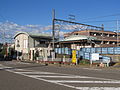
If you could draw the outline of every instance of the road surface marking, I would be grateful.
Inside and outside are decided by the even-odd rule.
[[[17,72],[15,73],[19,73],[30,74],[55,74],[57,73],[45,72]]]
[[[30,70],[20,69],[15,68],[14,70],[16,70],[16,72],[19,71],[25,71],[23,72],[27,71],[31,71],[32,72],[34,70]]]
[[[13,72],[16,73],[21,74],[19,73],[27,74],[25,73],[34,74],[53,74],[66,75],[80,78],[91,78],[95,79],[108,80],[113,80],[111,79],[102,78],[92,77],[83,76],[71,75],[67,74],[57,73],[45,72],[34,72],[36,71],[32,72],[34,71],[30,72],[26,72],[24,71],[28,71],[24,69],[12,69],[15,70],[19,70],[17,71],[19,72],[15,71]],[[4,66],[5,68],[6,69],[9,69],[13,67],[9,67]],[[18,71],[23,71],[22,70],[25,72],[20,72]],[[5,69],[3,68],[0,69]]]
[[[92,70],[96,70],[101,71],[103,69],[99,69],[89,68],[84,68],[82,69]]]
[[[120,90],[120,87],[76,87],[76,89],[85,90]]]
[[[62,77],[66,78],[68,77],[72,78],[76,77],[77,78],[87,78],[85,79],[89,78],[93,79],[106,80],[113,80],[113,79],[98,78],[94,77],[81,76],[66,74],[57,73],[47,72],[37,72],[39,71],[35,72],[37,71],[32,71],[30,72],[29,70],[21,69],[15,69],[17,68],[10,69],[13,67],[7,67],[7,69],[4,69],[7,71],[21,75],[32,78],[43,81],[59,85],[75,89],[82,90],[120,90],[120,87],[77,87],[72,85],[68,85],[68,83],[91,83],[95,84],[99,83],[103,83],[110,84],[108,83],[117,84],[115,83],[120,84],[120,81],[115,80],[116,81],[82,81],[68,80],[47,80],[46,78],[44,79],[41,77],[47,77],[54,78],[56,77],[61,78],[59,77],[64,78]],[[66,75],[64,76],[52,76],[46,74],[48,74],[54,75],[52,74]],[[40,74],[45,74],[47,75],[42,76],[44,75],[28,75],[32,73],[33,74],[42,73]],[[5,67],[6,68],[6,66],[2,66]],[[28,70],[28,74],[27,72]]]
[[[0,66],[0,70],[7,69],[12,69],[12,67],[10,67],[2,66],[1,68]]]
[[[57,82],[52,81],[54,80],[49,80],[41,78],[35,77],[28,75],[27,75],[23,73],[18,73],[18,74],[32,78],[39,80],[41,80],[47,82],[52,83],[63,86],[75,89],[82,90],[120,90],[120,87],[75,87],[77,86],[68,85],[63,83]],[[15,73],[14,71],[10,70],[7,71]],[[83,81],[82,80],[82,82],[83,82]]]
[[[11,64],[15,65],[20,64],[31,64],[29,63],[17,61],[11,62],[13,61],[9,62],[5,62],[5,64]]]
[[[0,65],[0,69],[11,69],[12,67],[5,66],[1,64]]]
[[[81,76],[76,75],[64,74],[58,73],[44,72],[38,72],[34,71],[30,72],[21,72],[17,71],[19,72],[15,71],[14,73],[18,73],[19,75],[19,73],[26,74],[30,76],[30,75],[28,74],[45,74],[47,75],[42,76],[44,75],[37,75],[40,77],[49,77],[53,78],[58,77],[63,78],[65,77],[68,78],[66,77],[71,78],[88,78],[93,79],[106,80],[114,80],[112,79],[99,78],[95,77]],[[52,74],[63,75],[65,76],[49,76],[51,75],[48,76],[47,74]],[[35,76],[36,75],[31,75],[31,76]],[[16,70],[17,70],[17,69],[16,68]]]
[[[115,80],[117,81],[79,81],[75,80],[77,81],[73,80],[51,80],[51,82],[64,83],[95,83],[93,84],[98,83],[106,83],[110,84],[110,83],[115,84],[118,83],[116,84],[120,84],[120,81]]]
[[[86,77],[82,76],[83,77],[77,76],[54,76],[42,75],[30,75],[28,76],[35,77],[39,77],[37,78],[42,77],[46,78],[44,77],[51,78],[88,78],[90,77]]]

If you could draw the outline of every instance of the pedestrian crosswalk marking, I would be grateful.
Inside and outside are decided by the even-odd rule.
[[[83,90],[120,90],[120,87],[76,87],[76,89]]]
[[[21,69],[19,73],[19,69],[18,72],[16,68],[16,71],[12,70],[8,70],[8,71],[22,75],[33,78],[39,80],[46,81],[47,82],[56,84],[71,88],[82,90],[112,90],[112,89],[116,90],[120,90],[120,87],[115,88],[117,87],[77,87],[73,85],[67,85],[70,83],[88,83],[95,84],[99,84],[103,83],[104,85],[104,83],[109,84],[120,84],[120,81],[116,81],[115,79],[115,81],[111,81],[111,79],[105,79],[107,80],[109,81],[82,81],[78,80],[80,81],[76,80],[77,81],[73,80],[48,80],[47,77],[52,78],[87,78],[85,79],[89,78],[94,79],[99,79],[97,78],[84,76],[80,76],[65,74],[66,75],[62,74],[65,76],[51,76],[53,75],[60,74],[58,73],[43,72],[33,71],[29,72],[31,71],[25,72],[21,72]],[[98,78],[101,80],[106,80],[103,78]],[[30,74],[34,74],[35,75],[30,75]],[[47,74],[51,74],[51,75],[47,75]],[[44,75],[41,74],[46,74]],[[60,75],[62,75],[61,73]],[[37,75],[38,74],[40,75]]]
[[[92,70],[96,70],[101,71],[103,69],[99,69],[91,68],[84,68],[82,69]]]
[[[62,73],[51,73],[51,72],[37,72],[37,71],[28,71],[28,72],[25,72],[25,70],[23,70],[24,72],[22,72],[21,71],[19,72],[19,70],[14,72],[14,73],[18,73],[19,74],[19,73],[26,74],[30,76],[31,75],[31,76],[35,76],[35,74],[39,74],[38,77],[51,77],[51,78],[57,78],[58,77],[58,78],[90,78],[90,79],[99,79],[99,80],[112,80],[112,79],[105,79],[105,78],[88,77],[88,76],[77,76],[77,75],[62,74]],[[62,76],[48,76],[48,74],[51,74],[51,75],[54,74],[55,75],[56,74],[56,75],[62,75]],[[42,74],[45,74],[44,76]],[[32,74],[32,75],[31,74]],[[64,76],[63,76],[64,75]]]
[[[16,73],[17,71],[26,72],[24,71],[30,72],[28,71],[32,72],[34,70],[28,70],[16,68],[15,67],[14,72],[16,69]]]
[[[110,79],[100,78],[94,77],[80,76],[67,74],[57,73],[49,72],[45,72],[30,70],[20,69],[16,69],[12,68],[14,69],[8,69],[13,67],[8,67],[1,65],[0,66],[3,68],[9,68],[4,70],[21,75],[32,78],[43,81],[47,82],[52,83],[63,86],[75,89],[84,90],[114,90],[112,89],[116,90],[120,90],[120,87],[91,87],[93,86],[89,87],[78,87],[74,85],[69,85],[69,83],[70,83],[79,84],[77,83],[86,84],[86,83],[93,84],[120,84],[120,81]],[[92,81],[90,80],[91,81],[84,80],[86,81],[78,80],[73,80],[76,78],[82,78],[89,79],[87,78],[95,79],[100,79],[98,80]],[[59,78],[57,79],[62,78],[67,78],[71,80],[54,80],[54,78]],[[51,78],[51,80],[47,79],[50,78]],[[100,80],[104,80],[105,81],[100,81]]]
[[[109,83],[116,84],[120,84],[120,81],[79,81],[75,80],[77,81],[73,80],[51,80],[51,82],[64,83],[100,83],[98,84],[102,83],[106,83],[111,84]]]
[[[44,72],[31,72],[27,71],[29,72],[17,72],[15,73],[19,73],[30,74],[56,74],[56,73]]]
[[[17,61],[13,61],[15,62],[5,62],[5,64],[10,64],[14,65],[21,64],[31,64],[29,63]]]
[[[42,75],[30,75],[28,76],[39,77],[37,78],[41,77],[46,78],[46,77],[49,78],[88,78],[90,77],[86,77],[74,76],[54,76]]]
[[[0,66],[0,70],[7,69],[12,69],[12,67],[2,66],[1,68]]]

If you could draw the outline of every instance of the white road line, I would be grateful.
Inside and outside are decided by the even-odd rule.
[[[86,77],[82,76],[82,77],[79,76],[48,76],[48,75],[28,75],[32,77],[38,77],[39,78],[39,77],[43,77],[43,78],[47,77],[47,78],[86,78]],[[87,78],[88,78],[88,77]]]
[[[56,73],[46,72],[42,72],[38,71],[40,72],[33,71],[29,72],[24,72],[28,70],[24,70],[23,72],[15,71],[13,72],[16,73],[21,74],[19,73],[28,74],[47,74],[45,75],[49,74],[53,74],[62,75],[69,76],[77,78],[89,78],[93,79],[106,80],[114,80],[112,79],[100,78],[94,77],[82,76],[72,75],[68,74]],[[44,75],[43,77],[48,77]],[[17,70],[16,68],[15,70]],[[42,76],[41,75],[41,77],[42,77]],[[53,75],[53,77],[54,77],[54,76]]]
[[[68,77],[68,78],[90,78],[90,79],[99,79],[99,80],[113,80],[114,79],[96,78],[97,77],[77,76],[77,75],[70,75],[71,74],[51,73],[51,72],[35,72],[35,71],[32,71],[32,72],[19,72],[19,71],[17,72],[16,70],[15,73],[18,73],[19,74],[19,73],[23,73],[23,74],[57,74],[57,75],[65,75],[66,78]],[[39,75],[39,77],[52,77],[52,78],[55,78],[55,76],[46,76],[44,75],[44,76],[41,76]],[[63,77],[64,78],[64,76],[60,76],[60,77]],[[17,69],[16,69],[17,70]],[[25,70],[24,71],[25,71]],[[57,76],[56,76],[57,77]],[[58,77],[59,77],[59,76]],[[69,76],[69,77],[68,76]]]
[[[22,73],[18,73],[21,75],[32,78],[43,81],[56,84],[59,85],[71,88],[81,90],[120,90],[120,87],[115,88],[117,87],[77,87],[70,85],[65,84],[56,82],[54,82],[51,80],[47,80],[42,78],[32,77],[28,75]],[[8,70],[7,71],[15,73],[14,71]]]
[[[115,84],[120,84],[120,81],[79,81],[75,80],[77,81],[73,80],[51,80],[51,82],[64,83],[95,83],[93,84],[98,83],[96,84],[101,83],[112,84],[110,83]]]
[[[12,67],[9,67],[4,66],[0,67],[0,69],[12,69]]]
[[[43,81],[47,82],[52,83],[63,86],[76,89],[76,87],[69,85],[63,84],[61,83],[51,82],[51,80],[47,80],[42,78],[32,77],[28,75],[21,73],[17,73],[20,75],[21,75],[32,78]],[[10,70],[5,70],[13,73],[16,73],[14,71]]]
[[[13,67],[11,67],[5,66],[1,64],[0,65],[0,69],[9,69]]]
[[[85,90],[120,90],[120,87],[76,87],[76,89]]]
[[[84,68],[82,69],[92,70],[96,70],[101,71],[103,69],[99,69],[89,68]]]
[[[29,75],[30,77],[43,77],[56,78],[90,78],[92,77],[80,76],[75,76],[71,75],[67,76],[69,75],[65,76],[66,75],[62,76],[52,76],[54,74],[55,75],[56,73],[42,72],[15,72],[13,73],[18,73],[19,74],[20,73]],[[29,74],[46,74],[46,75],[31,75]],[[61,75],[63,74],[59,74],[57,75]],[[52,75],[47,75],[48,74],[50,74]]]
[[[56,73],[44,72],[36,72],[32,71],[34,72],[17,72],[15,73],[19,73],[30,74],[56,74]]]
[[[30,70],[20,69],[15,68],[17,69],[13,69],[17,71],[15,72],[20,71],[32,71],[34,70]]]
[[[64,80],[58,80],[60,81],[56,80],[49,80],[41,78],[40,77],[39,79],[40,75],[28,75],[25,73],[20,73],[13,71],[15,70],[11,70],[7,69],[9,70],[5,70],[13,73],[17,73],[17,74],[32,78],[39,80],[41,80],[47,82],[52,83],[63,86],[75,89],[84,90],[114,90],[112,89],[116,90],[120,90],[120,87],[115,88],[117,87],[78,87],[70,85],[65,84],[68,83],[74,83],[72,82],[77,83],[81,83],[79,82],[84,83],[95,83],[93,84],[98,83],[109,83],[107,84],[111,83],[115,84],[113,83],[118,83],[119,85],[120,81],[73,81],[69,80],[71,81]],[[72,77],[74,76],[72,75],[66,74],[68,75]],[[105,79],[108,80],[112,80],[110,79]],[[32,72],[32,73],[36,73],[34,72],[36,71]],[[54,73],[57,74],[59,73]],[[92,78],[94,78],[93,76]],[[62,82],[64,81],[64,83]]]
[[[106,80],[114,80],[112,79],[100,78],[94,77],[80,76],[67,74],[56,73],[46,72],[37,72],[30,70],[21,69],[13,69],[14,72],[15,73],[21,74],[20,73],[28,74],[26,73],[33,74],[54,74],[63,75],[72,76],[68,78],[70,78],[74,77],[75,78],[89,78],[93,79]],[[13,67],[8,67],[1,64],[2,66],[0,69],[10,69]],[[18,72],[20,71],[23,71],[21,70],[26,71],[30,71],[32,72]],[[54,76],[43,76],[46,77],[56,77]],[[14,70],[16,70],[15,72]],[[17,72],[17,71],[17,70],[19,71]],[[8,71],[9,71],[10,70],[8,70]],[[41,75],[41,77],[42,77],[42,76]]]
[[[38,75],[38,77],[46,77],[57,78],[55,77],[64,78],[90,78],[92,77],[80,76],[72,75],[68,75],[68,74],[64,76],[52,76],[48,75],[50,76],[46,75],[49,74],[54,75],[52,74],[56,75],[54,74],[59,75],[65,75],[63,74],[56,73],[44,72],[16,72],[14,73],[19,73],[28,74],[29,76],[37,76],[35,75],[29,75],[30,74],[47,74],[45,75]]]

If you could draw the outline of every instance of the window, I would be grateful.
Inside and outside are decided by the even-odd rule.
[[[40,44],[45,44],[45,41],[40,41]]]
[[[94,33],[94,36],[96,36],[96,33]]]
[[[77,35],[78,35],[78,33],[74,34]]]
[[[16,39],[15,42],[16,47],[20,47],[19,42],[20,41]]]
[[[26,48],[28,48],[28,40],[25,39],[23,43],[23,47]]]
[[[109,37],[109,34],[106,36]]]

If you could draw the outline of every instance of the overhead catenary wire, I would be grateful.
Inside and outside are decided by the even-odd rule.
[[[82,23],[94,22],[116,22],[116,20],[105,20],[103,21],[86,21]],[[119,19],[118,21],[120,21]]]
[[[0,12],[0,19],[3,19],[5,22],[7,20]]]
[[[120,13],[116,14],[114,14],[102,16],[94,17],[90,18],[86,18],[84,19],[84,18],[80,20],[85,20],[94,19],[102,18],[114,16],[120,16]]]
[[[113,17],[113,16],[120,16],[120,13],[117,13],[117,14],[105,15],[105,16],[98,16],[98,17],[93,17],[93,18],[85,18],[85,19],[80,19],[85,22],[84,22],[81,23],[97,23],[98,22],[98,23],[102,23],[103,24],[103,23],[112,23],[113,21],[115,24],[116,20],[103,20],[103,21],[99,21],[98,19],[101,19],[101,18]],[[112,29],[116,27],[104,27],[104,28],[109,28],[110,29],[110,28]],[[90,20],[91,19],[91,21],[86,21],[86,20]],[[94,19],[97,19],[97,20],[94,20]],[[119,19],[118,21],[120,21]],[[93,19],[93,20],[92,20]],[[85,21],[84,21],[85,20]],[[98,21],[97,20],[98,20]]]

